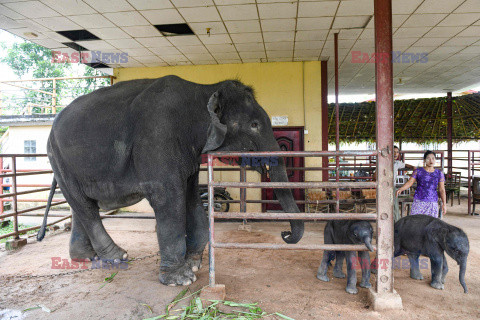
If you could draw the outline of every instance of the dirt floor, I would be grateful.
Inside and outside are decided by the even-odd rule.
[[[458,281],[458,267],[452,259],[448,258],[450,270],[445,283],[445,290],[436,290],[430,287],[430,268],[422,270],[425,280],[410,279],[408,267],[395,270],[395,288],[403,300],[403,310],[383,312],[372,311],[367,300],[367,289],[359,288],[358,295],[351,295],[345,292],[346,280],[333,278],[328,283],[317,280],[315,276],[323,251],[289,251],[216,249],[216,282],[226,285],[226,299],[238,302],[258,302],[260,307],[267,312],[279,312],[295,319],[445,319],[480,319],[480,274],[475,267],[480,264],[480,217],[466,216],[466,199],[462,205],[449,206],[446,221],[464,229],[470,239],[470,252],[466,277],[469,293],[465,295]],[[0,279],[0,317],[9,310],[9,316],[3,315],[8,319],[16,312],[42,304],[53,312],[49,313],[41,309],[27,311],[16,319],[141,319],[163,314],[165,307],[183,288],[162,286],[158,281],[158,255],[134,262],[125,270],[119,270],[113,281],[101,287],[104,279],[114,271],[100,269],[90,270],[76,274],[51,277],[16,279]],[[69,232],[60,230],[49,234],[40,244],[31,238],[28,245],[13,253],[0,249],[0,275],[43,275],[63,273],[71,270],[52,269],[52,258],[69,259],[68,250]],[[130,257],[142,257],[156,253],[158,246],[154,232],[154,220],[106,219],[104,223],[109,233],[117,244],[128,250]],[[287,228],[287,223],[251,223],[252,232],[237,230],[239,223],[220,222],[215,224],[218,241],[239,242],[263,242],[282,243],[279,232]],[[302,243],[322,243],[324,223],[308,223]],[[197,274],[198,280],[190,287],[194,291],[208,284],[208,258],[205,250],[203,267]],[[375,285],[375,275],[370,282]],[[154,309],[152,314],[146,305]]]

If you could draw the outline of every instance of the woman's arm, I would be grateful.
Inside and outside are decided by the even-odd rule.
[[[440,181],[438,185],[439,190],[441,199],[442,201],[442,216],[446,215],[447,211],[446,196],[445,185],[444,181]]]
[[[398,197],[400,193],[408,189],[413,185],[416,180],[417,179],[412,176],[404,185],[397,190],[396,195]]]
[[[416,170],[416,167],[409,164],[405,164],[405,168],[414,170],[415,168]]]

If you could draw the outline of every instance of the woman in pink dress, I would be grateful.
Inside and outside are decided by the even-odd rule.
[[[424,155],[424,167],[416,169],[413,173],[411,177],[402,187],[398,189],[396,195],[398,196],[403,191],[411,187],[416,180],[417,182],[417,187],[415,193],[410,215],[421,214],[432,216],[438,218],[438,214],[439,210],[438,205],[438,196],[437,187],[439,191],[442,201],[442,218],[446,213],[446,195],[444,182],[445,180],[444,175],[442,171],[434,168],[436,159],[434,152],[428,150]]]

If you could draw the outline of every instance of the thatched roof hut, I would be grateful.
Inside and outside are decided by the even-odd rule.
[[[447,116],[446,112],[447,102],[446,96],[437,98],[400,100],[394,101],[394,136],[396,141],[421,143],[426,142],[442,142],[447,140]],[[340,133],[340,141],[345,142],[354,142],[375,141],[376,132],[375,127],[375,102],[363,102],[361,103],[343,103],[339,105]],[[452,97],[453,131],[452,137],[455,142],[480,139],[480,93]],[[335,141],[335,104],[329,104],[329,141]]]

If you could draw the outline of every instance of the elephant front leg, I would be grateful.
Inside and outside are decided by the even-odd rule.
[[[434,288],[443,290],[444,286],[442,282],[443,259],[442,255],[437,255],[433,256],[430,256],[431,266],[431,270],[432,280],[430,285]]]
[[[346,292],[352,294],[356,294],[358,293],[358,289],[356,287],[357,280],[356,271],[354,267],[357,258],[354,251],[347,251],[346,253],[347,267],[347,281]]]
[[[325,250],[323,256],[322,261],[317,271],[317,275],[316,277],[320,280],[327,282],[331,280],[327,277],[328,266],[331,260],[332,261],[335,256],[335,252],[333,251],[329,251]]]
[[[189,285],[196,280],[196,278],[191,268],[186,262],[185,258],[186,252],[186,239],[185,235],[186,227],[186,217],[185,190],[180,188],[178,184],[172,184],[169,188],[165,188],[163,193],[158,193],[149,195],[149,199],[150,203],[154,209],[157,223],[157,236],[159,244],[161,258],[159,279],[162,284],[171,286],[184,285]]]
[[[360,285],[360,287],[365,288],[369,288],[371,287],[370,280],[370,257],[368,252],[364,251],[359,251],[358,254],[359,259],[361,264],[362,274],[362,279]]]
[[[187,215],[187,231],[186,244],[187,248],[186,255],[186,263],[191,267],[192,271],[197,272],[201,267],[203,251],[208,241],[208,220],[205,211],[201,205],[196,207],[191,215]]]
[[[419,254],[414,254],[408,253],[410,254],[407,254],[410,264],[410,277],[413,279],[419,280],[423,280],[423,277],[420,271],[419,266]]]
[[[441,283],[443,284],[445,283],[445,279],[448,272],[448,266],[445,254],[443,254],[443,263],[442,272]]]
[[[186,231],[186,263],[189,265],[193,272],[197,272],[201,268],[202,256],[205,247],[208,241],[208,232],[209,228],[207,215],[202,205],[198,192],[198,173],[189,179],[187,193],[187,208]]]

